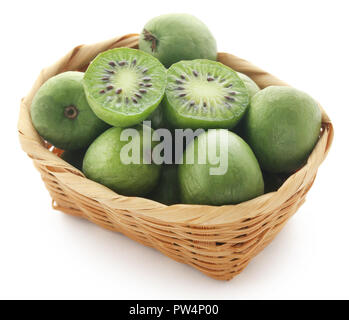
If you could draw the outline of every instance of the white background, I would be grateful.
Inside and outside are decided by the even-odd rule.
[[[349,102],[348,1],[218,1],[155,1],[151,0],[133,1],[61,1],[2,1],[0,13],[1,47],[0,53],[1,109],[1,148],[0,271],[0,298],[35,298],[179,299],[266,299],[349,298],[349,279],[348,136]],[[335,127],[335,139],[329,156],[318,172],[318,176],[305,204],[289,222],[272,244],[254,259],[241,275],[229,282],[213,281],[192,268],[173,261],[154,250],[136,243],[122,235],[104,230],[90,223],[52,210],[49,195],[31,161],[19,147],[16,127],[20,100],[28,91],[42,68],[54,62],[76,45],[95,42],[128,33],[140,32],[144,24],[153,16],[172,12],[185,12],[194,14],[207,24],[217,39],[219,50],[233,53],[250,61],[296,87],[309,93],[322,104],[332,119]]]

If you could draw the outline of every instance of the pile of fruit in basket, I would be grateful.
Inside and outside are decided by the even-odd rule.
[[[207,27],[194,16],[183,14],[170,14],[157,17],[148,22],[140,34],[139,49],[117,48],[100,53],[90,64],[86,72],[68,71],[51,78],[43,84],[34,97],[31,107],[31,117],[34,126],[42,138],[56,147],[64,150],[62,158],[83,172],[86,177],[104,185],[122,195],[146,197],[168,205],[179,203],[217,205],[236,204],[278,189],[288,176],[303,166],[318,140],[321,126],[321,112],[316,101],[307,94],[292,87],[271,86],[261,90],[255,82],[246,75],[235,71],[217,61],[216,41]]]

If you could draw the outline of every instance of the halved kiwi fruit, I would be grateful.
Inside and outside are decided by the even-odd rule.
[[[198,59],[191,61],[182,61],[174,64],[168,69],[167,80],[167,85],[164,102],[165,106],[165,117],[172,126],[178,128],[190,128],[194,129],[201,128],[205,129],[214,128],[232,128],[239,122],[246,110],[249,103],[249,95],[246,86],[234,70],[220,63],[204,59]]]
[[[100,54],[92,61],[85,74],[83,82],[87,99],[92,109],[99,118],[114,126],[121,127],[126,127],[135,125],[148,117],[155,109],[161,101],[163,97],[166,85],[166,69],[158,60],[149,54],[134,49],[126,48],[116,48],[104,52]]]

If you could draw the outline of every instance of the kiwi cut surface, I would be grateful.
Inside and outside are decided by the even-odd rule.
[[[166,85],[166,69],[157,59],[148,54],[135,49],[125,48],[116,48],[104,52],[100,54],[92,61],[85,74],[83,82],[87,99],[92,109],[99,118],[114,126],[121,127],[128,127],[139,123],[150,115],[162,100]]]
[[[232,128],[237,124],[244,114],[249,103],[249,95],[246,86],[234,70],[218,62],[202,59],[190,61],[182,61],[173,65],[168,69],[166,94],[164,99],[165,111],[165,117],[172,126],[178,128],[190,128],[194,129],[201,128],[205,129],[214,128]]]

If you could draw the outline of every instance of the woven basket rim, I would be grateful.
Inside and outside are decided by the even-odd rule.
[[[70,70],[81,71],[85,70],[89,62],[100,52],[116,47],[138,47],[138,34],[129,34],[121,37],[117,37],[91,45],[81,45],[76,47],[54,64],[42,70],[40,74],[29,93],[22,99],[18,125],[18,131],[22,149],[33,159],[50,167],[51,173],[80,196],[93,202],[103,203],[106,208],[139,215],[143,219],[155,220],[160,223],[176,223],[184,225],[209,227],[215,225],[224,225],[256,217],[275,208],[279,208],[285,201],[295,196],[300,189],[314,177],[318,168],[327,155],[331,146],[333,138],[333,127],[330,119],[319,103],[322,113],[322,132],[319,140],[304,166],[295,173],[290,176],[278,191],[268,193],[248,201],[233,205],[215,206],[178,204],[169,206],[144,198],[122,196],[103,186],[84,177],[83,173],[47,149],[48,146],[37,133],[32,125],[29,111],[32,99],[39,87],[48,79],[56,74]],[[233,69],[249,76],[262,88],[271,85],[288,85],[272,75],[242,59],[227,53],[218,53],[218,60],[228,65],[227,61],[231,59],[239,65]],[[53,208],[60,209],[55,204]]]

